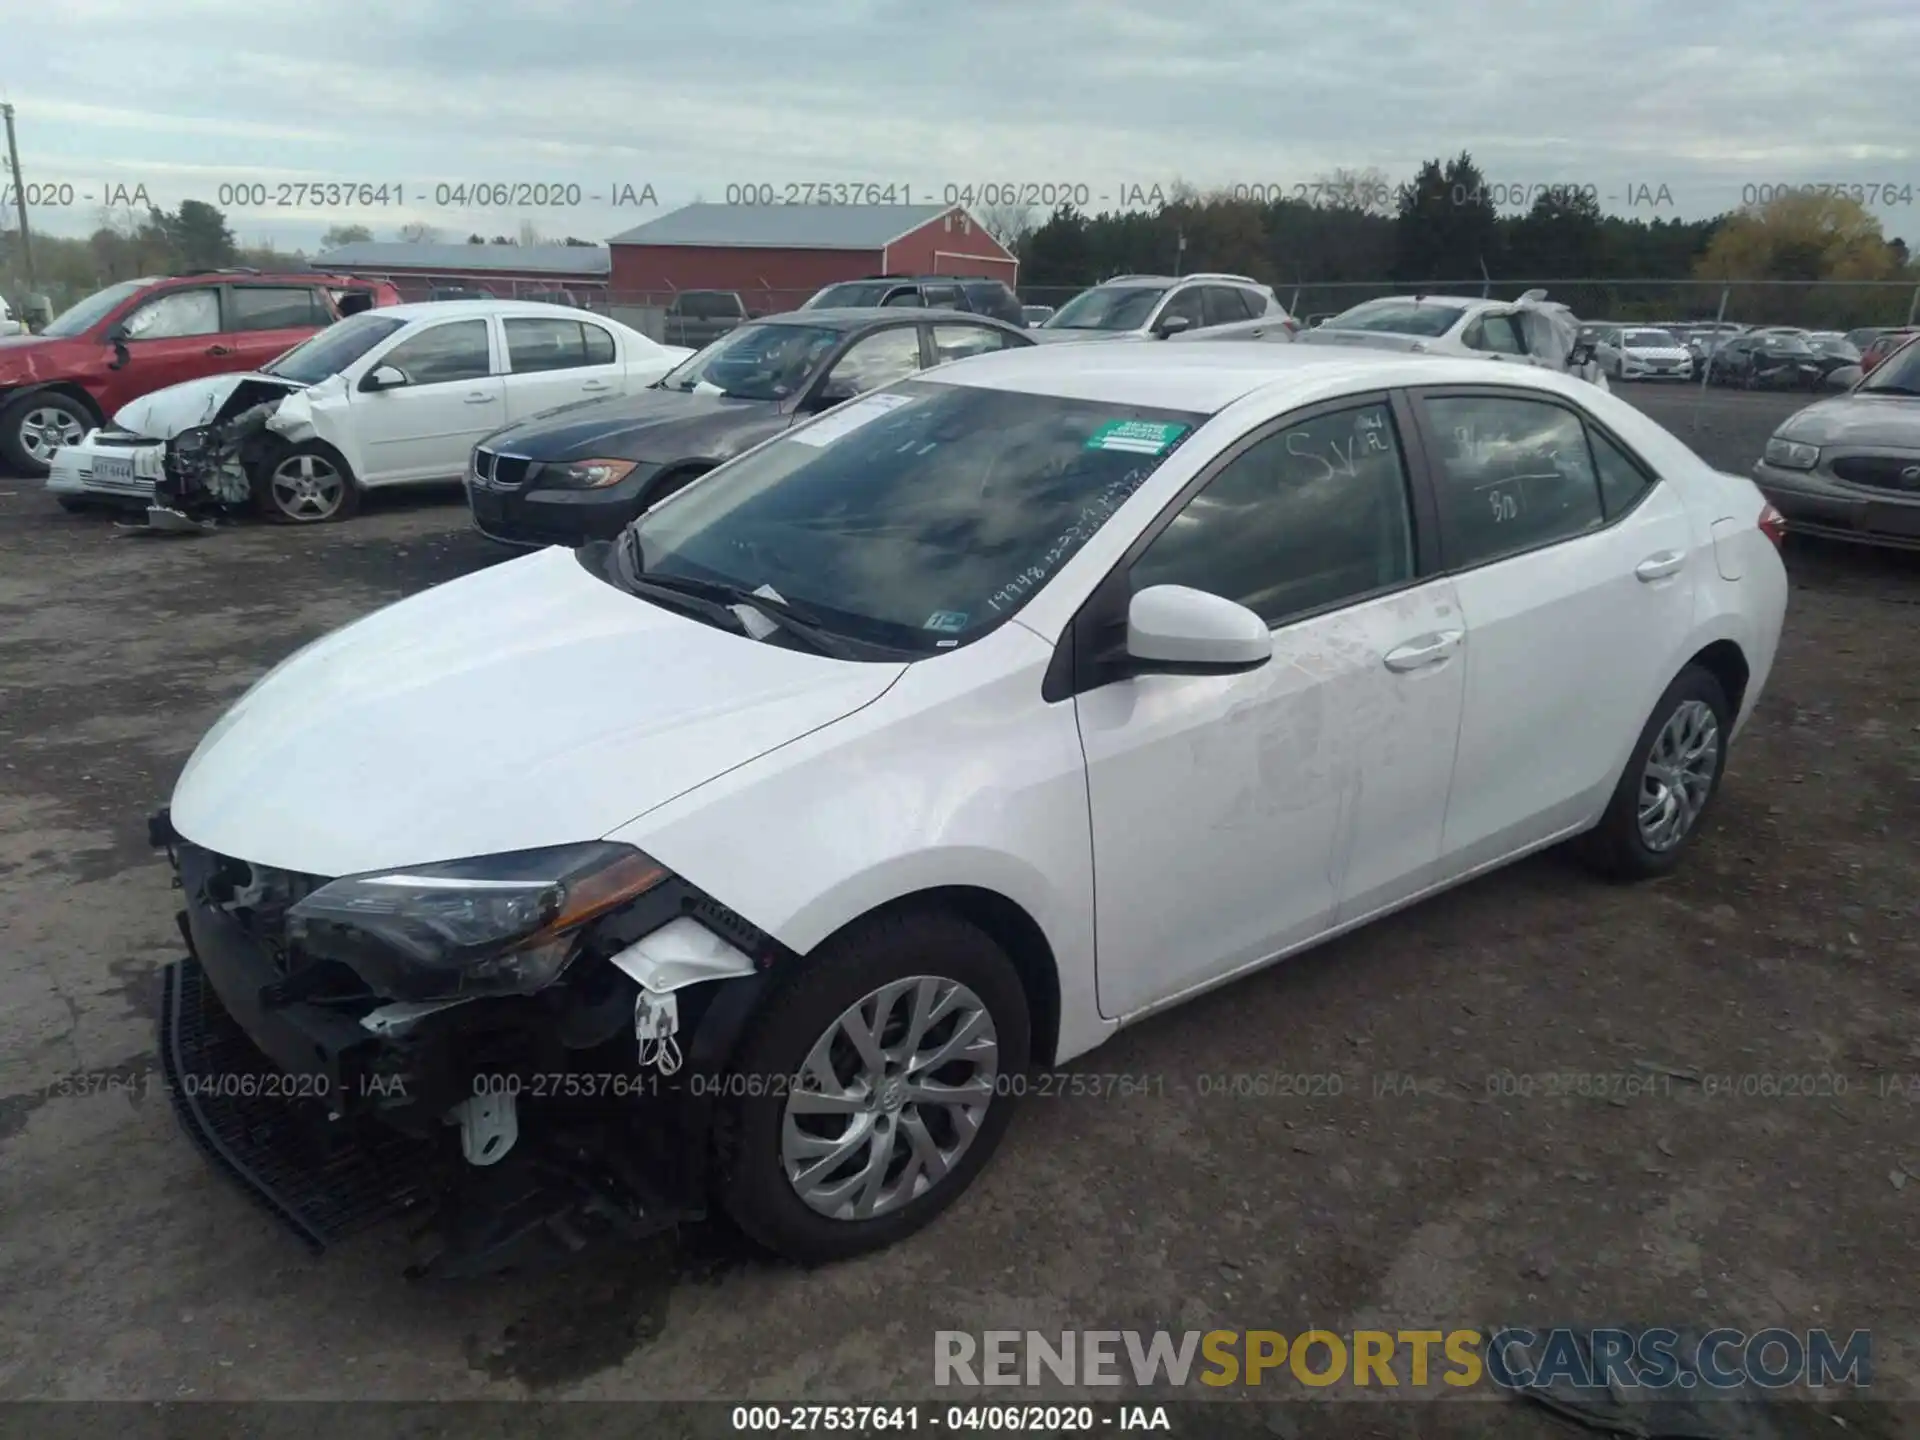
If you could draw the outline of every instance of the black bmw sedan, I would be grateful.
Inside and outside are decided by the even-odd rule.
[[[727,334],[639,393],[564,407],[486,436],[472,454],[466,478],[466,495],[476,527],[491,539],[518,546],[574,545],[614,536],[637,515],[707,471],[793,425],[866,391],[893,383],[917,370],[973,354],[1035,343],[1024,330],[986,316],[962,312],[893,308],[804,310],[747,322]]]

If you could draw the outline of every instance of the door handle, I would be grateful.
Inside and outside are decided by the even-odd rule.
[[[211,356],[226,356],[234,353],[231,347],[216,344],[209,347],[205,353]]]
[[[1408,672],[1440,663],[1458,650],[1464,632],[1453,630],[1431,633],[1414,639],[1389,652],[1383,659],[1388,669],[1398,672]]]
[[[465,398],[467,404],[481,404],[490,403],[497,397],[484,392],[469,393]]]
[[[1674,550],[1667,550],[1655,554],[1642,561],[1635,569],[1635,576],[1643,582],[1652,582],[1669,577],[1679,572],[1684,566],[1686,559],[1684,552]]]
[[[611,388],[606,381],[590,380],[583,383],[581,388],[586,391],[605,391]]]

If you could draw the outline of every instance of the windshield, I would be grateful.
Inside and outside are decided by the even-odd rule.
[[[823,326],[762,323],[741,326],[694,355],[657,382],[658,388],[687,392],[702,387],[740,399],[781,402],[797,393],[843,336],[841,330]]]
[[[1143,325],[1160,297],[1166,293],[1166,287],[1136,286],[1098,286],[1080,294],[1058,310],[1045,324],[1045,328],[1120,331],[1136,329]]]
[[[131,280],[98,291],[62,312],[41,333],[47,336],[65,338],[81,335],[95,325],[124,301],[151,284],[151,280]]]
[[[1465,315],[1465,310],[1459,307],[1399,300],[1381,300],[1362,304],[1327,321],[1325,328],[1332,329],[1431,337],[1443,336]]]
[[[1821,355],[1856,361],[1861,357],[1858,349],[1842,337],[1816,337],[1809,342],[1810,346]]]
[[[1911,340],[1877,365],[1856,388],[1861,392],[1877,392],[1891,394],[1920,395],[1920,340]]]
[[[1622,344],[1626,348],[1680,348],[1680,342],[1669,332],[1663,330],[1641,329],[1626,331]]]
[[[932,654],[972,641],[1013,614],[1079,549],[1206,416],[920,380],[904,381],[856,401],[723,467],[724,483],[698,485],[636,521],[632,530],[645,574],[755,588],[766,586],[843,636],[911,654]]]
[[[887,282],[858,282],[829,286],[809,300],[803,308],[871,307],[880,305],[891,285]]]
[[[1770,335],[1763,338],[1764,347],[1770,352],[1788,354],[1808,354],[1812,352],[1806,342],[1798,336],[1784,335]]]
[[[263,369],[263,373],[309,385],[315,385],[337,373],[364,355],[376,344],[408,323],[399,318],[366,313],[334,323],[285,353]]]

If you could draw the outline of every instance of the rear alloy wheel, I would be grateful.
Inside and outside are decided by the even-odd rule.
[[[1029,1017],[1024,990],[1010,961],[988,936],[954,914],[926,911],[876,917],[858,925],[803,962],[805,968],[766,1004],[721,1087],[727,1096],[716,1122],[716,1178],[720,1201],[743,1230],[767,1247],[804,1264],[840,1259],[895,1242],[927,1224],[965,1189],[990,1158],[1004,1132],[1029,1054]]]
[[[44,477],[50,470],[53,457],[60,448],[79,443],[93,424],[92,418],[79,403],[59,394],[41,393],[23,397],[0,411],[0,459],[30,478]]]
[[[1701,666],[1689,666],[1672,684],[1654,709],[1600,824],[1578,842],[1586,857],[1600,871],[1618,879],[1633,880],[1663,875],[1675,868],[1686,845],[1700,831],[1723,774],[1733,714],[1719,679]]]
[[[290,523],[308,525],[348,518],[357,508],[358,489],[350,475],[329,451],[304,445],[281,453],[266,463],[258,490],[262,508],[272,517]]]

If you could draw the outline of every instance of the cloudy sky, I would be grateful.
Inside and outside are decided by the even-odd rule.
[[[1651,216],[1711,215],[1782,183],[1859,185],[1892,234],[1920,243],[1920,7],[1911,0],[1613,0],[1576,6],[1564,0],[1293,0],[978,0],[937,6],[925,0],[738,0],[639,5],[613,0],[422,0],[318,6],[271,0],[67,0],[35,9],[32,41],[0,50],[0,96],[14,104],[28,194],[50,189],[30,218],[49,233],[87,233],[110,196],[219,203],[242,242],[311,246],[330,224],[364,222],[383,240],[418,221],[457,241],[473,230],[600,239],[694,199],[717,201],[810,183],[895,186],[895,199],[945,200],[951,188],[1021,185],[1107,209],[1175,182],[1297,189],[1344,167],[1405,180],[1425,157],[1470,150],[1501,197],[1527,198],[1543,183],[1591,187],[1608,210]],[[458,187],[546,186],[545,204],[478,208]],[[372,205],[332,204],[303,185],[366,184]]]

